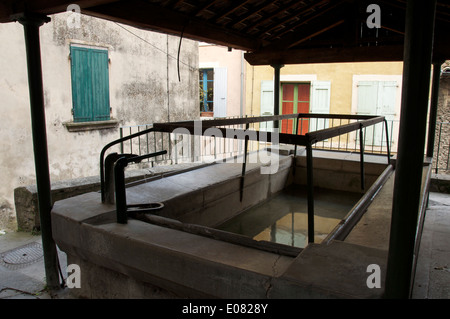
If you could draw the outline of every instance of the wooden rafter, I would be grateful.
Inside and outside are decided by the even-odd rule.
[[[285,28],[281,31],[278,33],[273,34],[271,37],[273,39],[283,37],[284,35],[301,26],[309,23],[315,19],[319,18],[325,14],[339,7],[343,2],[344,1],[337,1],[322,10],[315,12],[312,14],[299,21],[299,22],[289,26],[289,28]],[[261,34],[264,33],[268,33],[275,29],[280,25],[276,24],[260,32]],[[340,13],[343,13],[341,9]],[[338,15],[340,14],[336,14],[334,15]],[[322,20],[325,21],[325,19]]]
[[[199,8],[192,16],[195,17],[199,15],[205,11],[206,10],[207,10],[211,7],[215,5],[217,3],[221,1],[219,0],[212,0],[214,1],[210,1],[205,5]]]
[[[334,28],[344,23],[346,21],[343,19],[338,19],[334,22],[325,27],[321,26],[314,25],[316,26],[308,26],[304,29],[302,29],[289,35],[289,37],[284,38],[278,42],[273,43],[270,47],[276,48],[277,47],[284,49],[289,49],[316,36]]]
[[[214,20],[217,22],[226,17],[230,14],[234,12],[244,6],[252,0],[247,0],[245,1],[241,1],[241,3],[230,8],[227,8],[216,15],[213,19]]]
[[[237,17],[237,20],[228,22],[227,26],[235,27],[236,25],[241,24],[248,19],[254,16],[259,15],[261,16],[263,14],[259,14],[268,7],[272,5],[273,5],[274,1],[270,0],[271,1],[266,1],[261,3],[254,7],[250,8],[248,13],[241,17]],[[243,29],[241,29],[241,32],[246,32],[245,30],[248,26]]]
[[[377,46],[333,48],[296,49],[275,51],[271,52],[265,51],[250,53],[245,53],[245,59],[252,65],[285,64],[329,63],[358,62],[398,61],[403,61],[403,45],[394,45],[392,46]]]
[[[300,2],[293,0],[289,5],[285,7],[281,7],[273,13],[266,15],[261,19],[258,22],[254,23],[242,31],[246,32],[250,32],[255,29],[257,28],[261,25],[271,20],[280,14],[293,8],[298,6]]]

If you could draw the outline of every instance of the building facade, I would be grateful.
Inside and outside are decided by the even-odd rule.
[[[245,80],[245,74],[247,66],[243,56],[243,51],[237,50],[230,50],[226,47],[204,43],[199,43],[199,71],[200,113],[202,117],[235,117],[245,115],[245,93],[246,89]]]
[[[101,19],[80,15],[74,24],[72,11],[51,16],[52,21],[40,28],[44,92],[50,173],[52,182],[68,179],[99,175],[99,153],[104,145],[119,137],[119,127],[124,126],[194,119],[199,118],[198,103],[198,42],[186,39],[182,40],[178,62],[180,38],[142,30]],[[35,177],[28,86],[23,28],[18,22],[0,26],[0,36],[5,48],[0,54],[0,67],[2,71],[0,81],[0,108],[3,115],[0,120],[0,133],[2,137],[2,150],[0,154],[1,171],[0,200],[0,229],[11,227],[14,223],[14,207],[13,192],[16,187],[35,184]]]
[[[386,62],[382,63],[347,63],[284,65],[280,71],[280,104],[279,114],[304,113],[384,115],[388,121],[391,143],[391,147],[395,150],[397,146],[398,127],[400,114],[403,62]],[[274,114],[274,69],[269,66],[255,66],[247,65],[246,82],[247,87],[246,96],[246,114],[256,116]],[[366,145],[380,146],[384,134],[381,127],[366,132]],[[319,123],[305,123],[301,126],[301,133],[322,128]],[[281,125],[281,131],[285,133],[294,133],[294,122],[283,121]]]

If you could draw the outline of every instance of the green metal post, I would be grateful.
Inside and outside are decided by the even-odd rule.
[[[410,298],[415,240],[418,219],[423,166],[430,77],[430,73],[436,4],[436,0],[408,0],[407,3],[402,96],[400,130],[395,176],[390,237],[385,287],[385,298]]]
[[[306,146],[307,156],[307,198],[308,216],[307,221],[308,219],[308,243],[314,243],[314,195],[313,172],[313,156],[312,151],[313,153],[311,142],[308,142]]]
[[[284,68],[284,65],[271,65],[274,69],[274,116],[279,115],[280,105],[280,71],[283,66]],[[274,126],[275,131],[279,131],[277,130],[280,126],[278,121],[274,121]]]
[[[47,143],[43,87],[41,59],[39,29],[41,25],[51,20],[48,17],[35,14],[24,14],[17,19],[24,26],[28,74],[30,102],[32,131],[38,199],[38,203],[44,259],[47,286],[51,289],[55,289],[59,288],[58,262],[56,245],[52,237],[51,214],[52,205]]]
[[[363,127],[362,124],[359,131],[360,139],[360,168],[361,190],[364,191],[365,187],[365,180],[364,153],[364,140]]]

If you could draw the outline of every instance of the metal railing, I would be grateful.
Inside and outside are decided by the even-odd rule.
[[[191,162],[198,162],[218,160],[243,154],[244,144],[241,140],[234,141],[224,137],[210,136],[193,136],[189,134],[169,134],[162,132],[151,131],[141,135],[136,138],[120,142],[120,153],[133,153],[140,155],[166,148],[170,151],[164,156],[149,159],[140,163],[141,167],[153,167],[159,165],[167,165]],[[366,154],[386,154],[388,145],[391,153],[396,153],[397,143],[395,136],[398,135],[398,121],[387,120],[388,130],[388,139],[386,136],[384,123],[379,123],[370,127],[364,128],[365,150]],[[350,133],[330,139],[321,141],[313,146],[314,149],[351,152],[359,152],[359,134]],[[304,118],[299,121],[297,132],[305,134],[320,129],[340,126],[356,122],[356,119],[328,118]],[[123,126],[119,128],[120,139],[153,128],[153,123],[143,125]],[[273,120],[249,124],[249,129],[269,132],[273,131]],[[270,144],[263,141],[249,141],[248,151],[255,151],[266,147]],[[229,125],[230,128],[244,128],[244,124],[239,125]],[[185,146],[194,144],[198,146],[193,154],[193,149]],[[289,121],[296,122],[292,119],[280,121],[281,127]],[[295,123],[291,129],[292,133],[295,133]],[[227,117],[226,119],[237,119],[240,117]],[[204,123],[211,121],[214,119],[206,119]],[[244,117],[250,119],[257,117]]]
[[[433,160],[433,165],[432,167],[435,174],[450,174],[450,122],[437,122],[436,124],[434,153]]]
[[[167,134],[169,149],[171,144],[170,134],[176,134],[206,137],[226,138],[234,142],[243,142],[244,146],[240,191],[241,202],[243,195],[243,189],[250,143],[260,143],[287,144],[294,145],[296,150],[298,146],[305,146],[306,150],[307,168],[308,242],[314,242],[314,194],[313,171],[313,145],[322,142],[333,144],[335,139],[347,138],[353,134],[357,134],[355,140],[359,146],[361,177],[361,188],[364,189],[365,182],[364,161],[365,146],[367,135],[367,129],[381,124],[384,128],[387,164],[390,165],[389,127],[387,122],[383,116],[354,115],[314,114],[300,114],[296,114],[230,119],[219,119],[204,121],[191,121],[164,123],[156,123],[150,128],[146,128],[140,131],[121,138],[106,145],[102,150],[100,156],[100,174],[101,180],[102,202],[106,201],[105,173],[111,171],[111,167],[114,165],[115,180],[122,184],[115,187],[116,197],[118,189],[125,198],[116,203],[119,223],[126,223],[127,216],[126,195],[123,177],[123,169],[130,162],[141,161],[145,159],[165,155],[166,151],[158,151],[142,155],[124,153],[120,154],[112,153],[107,156],[114,159],[108,163],[109,168],[105,168],[105,156],[108,150],[114,146],[120,144],[122,153],[124,143],[130,141],[130,147],[133,147],[132,139],[137,139],[138,146],[141,138],[149,134]],[[289,128],[284,131],[287,126],[282,123],[287,120],[294,126],[294,132],[289,134]],[[301,132],[301,125],[303,121],[307,121],[313,127]],[[164,142],[164,135],[161,135],[160,145],[155,144],[154,148],[159,148]],[[154,209],[153,205],[144,204],[143,209]],[[262,123],[266,123],[265,131],[261,129]],[[269,130],[267,124],[271,123],[273,128]],[[278,131],[277,127],[281,128],[281,134]],[[339,120],[339,125],[333,124]],[[384,145],[380,145],[381,152]],[[294,158],[298,153],[294,151]],[[322,122],[322,127],[317,123]],[[146,145],[148,151],[150,145]]]

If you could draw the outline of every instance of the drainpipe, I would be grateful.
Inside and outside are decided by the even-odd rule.
[[[284,68],[284,65],[277,64],[275,65],[271,65],[274,69],[274,116],[279,115],[280,101],[280,71],[283,66]],[[279,128],[279,121],[274,121],[274,128],[277,129]]]
[[[415,0],[407,0],[406,18],[402,98],[401,116],[397,160],[396,164],[389,248],[385,286],[385,298],[409,298],[411,290],[412,272],[414,261],[414,250],[420,199],[424,154],[431,64],[436,0],[423,1]]]
[[[52,207],[50,177],[49,171],[45,115],[41,59],[39,29],[41,25],[50,21],[50,18],[44,15],[32,14],[25,13],[17,17],[19,22],[23,25],[25,38],[27,62],[30,101],[32,132],[38,199],[38,206],[40,219],[41,231],[47,286],[51,289],[59,289],[59,283],[57,254],[56,245],[52,237],[51,218],[51,211]]]
[[[428,158],[433,158],[435,139],[436,125],[438,105],[439,93],[439,86],[441,70],[441,66],[445,61],[435,61],[433,63],[432,86],[431,100],[430,107],[429,123],[428,132],[427,155]]]

